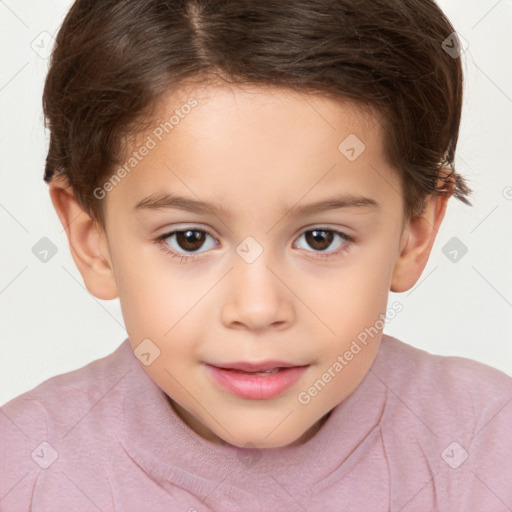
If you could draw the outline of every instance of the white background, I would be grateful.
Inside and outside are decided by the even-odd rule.
[[[43,125],[41,98],[48,62],[32,49],[36,42],[41,45],[40,53],[47,52],[44,31],[55,36],[70,5],[71,1],[30,2],[0,1],[0,46],[4,48],[0,73],[1,164],[0,179],[0,233],[2,242],[0,256],[0,405],[52,376],[78,368],[113,351],[127,337],[118,300],[100,301],[87,292],[71,257],[66,236],[51,203],[43,176],[48,137]],[[389,305],[399,299],[404,310],[386,326],[385,332],[414,346],[436,354],[453,355],[475,359],[512,375],[512,240],[512,172],[512,68],[510,64],[512,23],[512,2],[508,0],[443,0],[438,3],[469,45],[463,56],[466,77],[464,110],[456,164],[474,190],[472,208],[452,199],[428,264],[417,285],[406,293],[390,295]],[[32,253],[32,247],[43,237],[48,237],[58,248],[58,253],[45,264]],[[453,237],[457,237],[469,250],[454,264],[443,253],[441,248]]]

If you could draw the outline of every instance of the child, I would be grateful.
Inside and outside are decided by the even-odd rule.
[[[462,73],[455,30],[434,2],[422,0],[199,1],[195,0],[76,0],[59,31],[44,91],[43,105],[51,136],[45,176],[53,203],[68,236],[71,253],[89,291],[103,301],[119,297],[128,337],[114,353],[75,371],[52,378],[1,407],[1,510],[48,511],[336,511],[503,511],[512,509],[511,460],[512,379],[502,372],[469,359],[432,355],[382,333],[386,318],[400,313],[400,303],[388,304],[388,293],[410,290],[422,274],[451,195],[467,203],[470,190],[453,166],[462,104]]]

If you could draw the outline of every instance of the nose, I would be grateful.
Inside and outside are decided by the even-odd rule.
[[[226,327],[256,331],[262,331],[270,328],[277,329],[283,329],[289,327],[295,318],[295,312],[292,299],[294,295],[285,284],[286,280],[279,273],[265,251],[251,264],[245,261],[236,254],[234,260],[234,268],[228,277],[226,284],[226,292],[221,314],[223,323]]]

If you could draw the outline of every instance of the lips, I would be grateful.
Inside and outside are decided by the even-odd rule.
[[[224,363],[210,363],[211,366],[215,366],[222,369],[229,370],[236,370],[242,372],[252,373],[259,372],[265,372],[271,370],[282,368],[287,368],[291,367],[304,366],[302,365],[280,361],[264,361],[259,363],[255,362],[246,362]]]
[[[215,382],[223,389],[241,398],[256,400],[270,399],[279,396],[296,383],[303,375],[309,365],[298,366],[290,363],[279,361],[265,361],[267,362],[253,363],[243,362],[218,365],[206,364],[208,372]]]

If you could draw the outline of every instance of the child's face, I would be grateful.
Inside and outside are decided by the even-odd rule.
[[[400,178],[384,158],[382,132],[376,119],[340,102],[287,92],[213,87],[170,96],[153,128],[131,143],[127,153],[137,152],[138,163],[106,196],[106,231],[109,262],[133,350],[144,340],[142,361],[152,362],[143,368],[167,394],[180,417],[199,434],[211,441],[268,448],[307,441],[331,409],[349,395],[366,375],[378,351],[389,289],[410,288],[422,271],[427,258],[422,259],[407,276],[399,261],[412,225],[403,222]],[[282,371],[276,376],[233,376],[233,372],[217,370],[221,377],[234,380],[236,390],[229,390],[217,381],[208,364],[224,365],[237,362],[259,362],[273,360],[307,368]],[[177,200],[175,208],[136,208],[149,196],[168,194],[215,205],[219,210],[192,211]],[[311,208],[315,204],[347,197],[362,198],[355,206]],[[166,133],[160,126],[177,110],[173,128]],[[158,245],[154,239],[178,229],[192,232],[169,236]],[[182,108],[192,96],[198,101],[196,106]],[[287,383],[282,389],[275,383],[279,378]],[[188,259],[173,258],[171,251]]]

